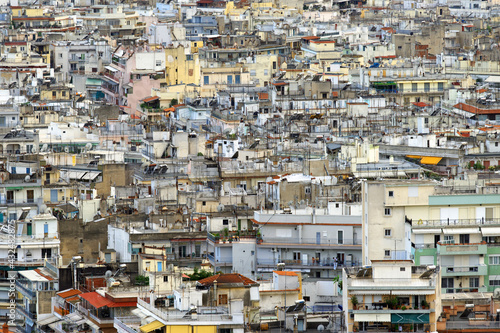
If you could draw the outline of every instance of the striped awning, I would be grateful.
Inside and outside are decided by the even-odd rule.
[[[412,229],[412,233],[417,234],[441,234],[441,228],[435,228],[431,229],[427,228],[428,229]]]
[[[443,232],[445,235],[450,234],[477,234],[481,233],[479,228],[445,228],[444,227]]]
[[[482,227],[481,230],[483,236],[500,236],[500,228],[498,227]]]

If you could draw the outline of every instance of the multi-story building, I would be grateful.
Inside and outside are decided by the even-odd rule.
[[[440,295],[440,270],[435,266],[415,266],[412,260],[372,260],[371,266],[359,267],[347,267],[343,269],[343,305],[346,328],[346,332],[379,331],[413,331],[417,332],[436,331],[436,325],[442,309]]]

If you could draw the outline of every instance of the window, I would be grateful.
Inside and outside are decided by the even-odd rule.
[[[163,277],[163,282],[168,282],[168,277],[169,276],[165,275]]]
[[[267,76],[268,74],[268,70],[266,69],[264,69],[264,75]]]
[[[52,98],[56,98],[56,91],[52,91]]]
[[[206,201],[202,201],[202,206],[206,206]]]
[[[418,88],[417,83],[412,83],[412,92],[417,92],[418,91],[417,86]]]
[[[274,60],[273,64],[273,68],[274,70],[277,69],[277,64]]]
[[[209,84],[209,76],[204,76],[204,84],[207,85]]]
[[[453,244],[454,242],[454,240],[453,235],[444,235],[444,239],[443,243],[446,244]]]
[[[255,255],[255,251],[251,251],[251,254],[252,256]]]
[[[62,91],[62,96],[65,97],[66,95],[66,91]]]
[[[405,267],[400,267],[400,271],[403,272],[405,271]]]
[[[227,226],[229,221],[228,219],[223,219],[223,225]]]
[[[390,257],[391,255],[391,251],[389,250],[385,250],[384,253],[385,258],[386,257]]]
[[[392,230],[390,229],[384,229],[384,236],[387,237],[391,237],[392,235]]]
[[[497,142],[495,142],[495,147],[498,147],[499,143]]]
[[[500,265],[500,255],[489,255],[489,264],[492,265]]]
[[[240,75],[235,75],[235,84],[240,84]]]
[[[343,244],[343,230],[338,230],[338,244]]]
[[[454,288],[454,283],[453,278],[442,278],[442,288]]]
[[[500,280],[498,279],[494,280],[490,279],[489,281],[489,285],[492,286],[500,286]]]
[[[228,303],[228,295],[226,294],[220,294],[218,297],[219,305],[227,305]]]
[[[430,83],[424,83],[424,91],[426,92],[430,92]]]
[[[443,82],[438,82],[438,91],[442,91],[444,90],[444,86]]]
[[[227,75],[227,84],[233,84],[233,76],[231,75]]]
[[[311,188],[309,187],[305,187],[305,194],[311,194]]]
[[[393,191],[389,191],[388,194],[389,197],[394,197],[394,192]]]
[[[384,212],[385,216],[390,216],[392,212],[391,209],[392,208],[385,208]]]
[[[470,243],[470,241],[469,234],[460,234],[460,244],[466,244]]]
[[[256,70],[250,70],[250,76],[256,76]]]
[[[300,261],[301,259],[301,253],[299,252],[293,252],[293,260],[296,261]]]
[[[310,300],[310,296],[303,296],[303,300],[306,302],[309,302]]]
[[[479,278],[477,277],[470,277],[469,280],[469,287],[472,288],[479,288]]]

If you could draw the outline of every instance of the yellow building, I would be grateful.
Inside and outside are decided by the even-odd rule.
[[[50,100],[70,100],[71,98],[71,89],[68,87],[60,85],[61,86],[58,86],[42,87],[40,93],[40,99],[45,101]]]
[[[199,84],[200,80],[200,65],[199,58],[197,53],[191,54],[186,54],[184,46],[178,45],[180,46],[165,49],[166,65],[166,82],[168,85],[187,84]]]

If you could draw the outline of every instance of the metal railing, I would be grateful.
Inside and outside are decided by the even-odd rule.
[[[136,333],[138,332],[126,324],[132,324],[132,323],[141,325],[140,324],[140,319],[136,317],[115,317],[114,320],[114,327],[118,329],[119,328],[124,331],[130,333]]]
[[[463,266],[459,267],[455,266],[443,267],[446,273],[456,273],[475,272],[479,272],[479,267],[486,267],[486,265],[479,265],[475,266]]]
[[[224,257],[216,259],[213,255],[209,254],[208,253],[207,258],[214,264],[218,264],[223,265],[228,264],[232,264],[232,257]]]
[[[16,288],[24,294],[31,298],[35,298],[36,296],[36,292],[34,292],[30,287],[29,289],[27,285],[21,283],[19,280],[16,280]]]
[[[361,245],[361,240],[353,239],[346,239],[348,238],[340,239],[330,238],[326,239],[320,238],[321,239],[313,238],[309,238],[301,237],[303,238],[271,237],[265,237],[265,235],[262,239],[263,244],[267,243],[288,244],[311,245],[319,245],[328,247],[328,246],[351,245]]]
[[[265,259],[257,259],[257,265],[266,266],[275,266],[280,263],[284,263],[288,267],[302,266],[315,267],[324,267],[333,269],[347,267],[359,266],[361,263],[357,261],[348,262],[350,261],[339,262],[335,263],[333,258],[321,259],[319,260],[311,258],[306,260],[294,260],[288,259],[290,260],[285,259],[281,260]]]
[[[412,228],[425,228],[431,226],[441,227],[442,226],[468,226],[472,225],[476,226],[487,225],[500,225],[500,218],[490,218],[488,219],[482,218],[480,219],[451,219],[429,220],[413,220]]]

